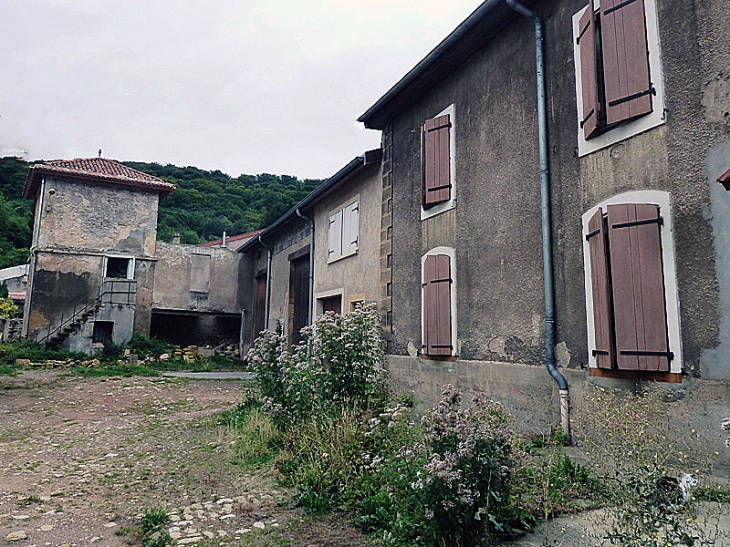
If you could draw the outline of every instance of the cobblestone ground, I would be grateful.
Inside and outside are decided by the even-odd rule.
[[[172,518],[167,530],[179,545],[282,546],[365,546],[371,544],[346,523],[336,519],[310,520],[290,504],[289,492],[275,484],[275,476],[247,471],[232,463],[233,431],[217,424],[214,414],[234,407],[241,398],[241,382],[150,378],[84,379],[55,371],[31,372],[12,377],[0,377],[0,545],[49,546],[112,546],[135,545],[135,529],[144,510],[163,506]]]

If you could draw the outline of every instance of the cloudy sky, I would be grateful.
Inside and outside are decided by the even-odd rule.
[[[0,0],[0,153],[24,151],[26,159],[58,159],[95,156],[99,148],[107,158],[199,166],[205,169],[219,169],[232,175],[264,172],[321,178],[329,176],[366,149],[379,146],[379,132],[364,129],[355,120],[480,4],[477,0]]]

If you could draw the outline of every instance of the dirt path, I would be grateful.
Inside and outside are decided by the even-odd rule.
[[[334,520],[308,520],[290,504],[289,493],[275,484],[274,477],[248,472],[233,464],[230,446],[235,433],[217,424],[213,414],[232,408],[241,398],[241,382],[148,378],[84,379],[52,371],[26,372],[16,377],[0,377],[0,545],[51,546],[120,546],[134,544],[133,530],[145,508],[164,507],[174,520],[167,528],[180,545],[360,546],[371,545],[348,525]],[[26,536],[16,541],[9,538]]]

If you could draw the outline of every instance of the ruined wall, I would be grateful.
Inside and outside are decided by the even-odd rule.
[[[348,311],[348,299],[361,298],[368,302],[378,302],[379,294],[380,225],[382,185],[380,164],[376,164],[341,185],[338,190],[332,192],[316,204],[314,213],[315,229],[315,276],[314,283],[315,305],[315,316],[317,312],[316,298],[323,295],[341,294],[343,311]],[[356,254],[328,263],[328,240],[330,215],[354,201],[359,199],[359,247]]]
[[[26,319],[29,337],[36,339],[44,335],[48,329],[60,324],[62,317],[68,318],[73,314],[74,308],[79,309],[97,299],[101,290],[103,259],[101,255],[97,256],[36,252],[33,290],[30,300],[27,304]]]
[[[155,254],[158,196],[156,191],[47,175],[46,180],[39,235],[37,246],[43,249],[53,248],[78,252],[112,252],[149,257]]]
[[[153,307],[158,309],[219,311],[229,313],[240,313],[242,309],[239,293],[239,264],[241,255],[235,251],[226,248],[164,243],[157,242],[157,260],[154,273],[154,284]]]

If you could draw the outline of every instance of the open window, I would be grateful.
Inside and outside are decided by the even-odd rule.
[[[104,278],[121,279],[134,279],[134,258],[128,257],[109,256],[105,257],[104,270]]]
[[[589,0],[588,6],[573,17],[579,135],[579,154],[583,155],[639,133],[664,122],[664,102],[659,50],[655,0]]]
[[[422,259],[422,340],[421,355],[442,360],[456,355],[456,312],[454,262],[454,249],[443,247],[439,247],[428,252]]]
[[[584,229],[587,305],[589,325],[589,359],[592,375],[672,381],[681,381],[681,352],[679,348],[678,313],[668,204],[610,200],[584,215]]]
[[[435,117],[427,120],[423,124],[422,149],[422,199],[421,220],[455,207],[454,131],[454,106],[452,105]]]

